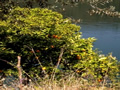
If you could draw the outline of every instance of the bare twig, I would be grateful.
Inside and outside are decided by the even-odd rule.
[[[43,73],[46,75],[48,74],[46,72],[43,68],[43,66],[40,61],[33,48],[32,47],[32,51],[35,56],[35,57],[39,64],[42,69]]]
[[[47,76],[47,72],[43,69],[43,66],[35,52],[33,48],[26,45],[25,46],[32,51],[35,57],[39,64],[41,68],[43,73]]]
[[[10,62],[4,59],[1,59],[0,57],[0,61],[6,62],[8,64],[14,67],[15,69],[16,67],[16,66]]]
[[[62,57],[64,50],[62,47],[60,53],[58,60],[56,67],[57,69],[59,65],[62,58]]]
[[[54,69],[53,70],[52,76],[53,74],[52,79],[53,81],[55,76],[55,71],[58,67],[62,58],[64,50],[64,48],[61,48],[60,53],[58,59],[58,61]]]

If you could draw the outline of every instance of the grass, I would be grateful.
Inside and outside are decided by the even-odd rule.
[[[111,83],[104,83],[108,81],[103,81],[99,82],[96,80],[88,80],[81,77],[76,77],[75,74],[70,74],[68,75],[66,77],[66,75],[61,78],[58,80],[51,78],[46,77],[42,78],[38,77],[40,78],[37,78],[37,80],[33,79],[35,80],[33,81],[30,80],[28,84],[27,82],[27,85],[24,85],[22,82],[22,86],[21,88],[19,87],[20,85],[19,79],[17,78],[12,81],[9,80],[11,79],[8,79],[9,81],[10,82],[6,81],[11,85],[3,84],[0,88],[0,90],[120,90],[120,85],[119,87],[115,86]]]
[[[27,74],[29,76],[25,71],[20,68],[20,58],[18,58],[18,62],[17,66],[13,65],[13,66],[17,68],[18,72],[18,76],[14,77],[15,75],[11,76],[9,75],[3,80],[4,81],[0,80],[0,84],[2,81],[3,85],[1,83],[0,88],[0,90],[120,90],[120,83],[119,79],[118,82],[113,82],[109,80],[108,76],[107,76],[101,81],[100,81],[96,79],[91,76],[84,77],[80,76],[74,72],[65,73],[60,75],[58,75],[55,73],[54,72],[51,76],[47,75],[45,77],[41,77],[36,75],[34,78],[30,78],[29,81],[27,78],[21,77],[24,75],[22,74]]]

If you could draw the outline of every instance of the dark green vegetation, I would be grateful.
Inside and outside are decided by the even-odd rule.
[[[105,15],[103,16],[108,16],[120,18],[120,13],[119,6],[120,2],[117,0],[0,0],[0,7],[2,7],[3,8],[5,13],[8,11],[6,10],[11,8],[9,7],[16,6],[24,7],[35,8],[35,7],[48,8],[54,10],[56,10],[62,12],[66,10],[66,6],[69,7],[74,7],[80,5],[81,3],[84,4],[88,4],[90,8],[90,10],[87,10],[91,16],[92,15],[96,14],[100,16],[101,16]]]
[[[28,8],[23,8],[18,7],[14,8],[10,8],[9,13],[3,15],[3,17],[0,21],[0,58],[8,61],[15,65],[17,64],[17,56],[21,56],[22,57],[21,61],[21,65],[24,71],[25,70],[31,77],[35,77],[39,76],[39,77],[48,75],[50,78],[54,72],[56,78],[59,79],[64,75],[72,73],[75,73],[76,76],[82,77],[87,79],[98,80],[98,82],[100,82],[107,78],[111,81],[118,77],[119,73],[119,62],[111,54],[106,56],[98,53],[92,50],[93,44],[95,40],[94,38],[89,38],[85,39],[81,37],[80,27],[76,25],[71,23],[72,22],[68,19],[63,19],[63,16],[60,14],[47,9],[35,8],[34,9]],[[0,67],[1,69],[6,71],[6,70],[11,67],[7,67],[11,65],[9,65],[0,61]]]

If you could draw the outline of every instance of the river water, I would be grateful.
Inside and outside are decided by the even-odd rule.
[[[112,52],[113,56],[116,56],[118,60],[119,58],[120,60],[120,24],[118,23],[114,23],[116,22],[112,23],[106,22],[107,23],[99,22],[95,22],[90,24],[86,23],[82,23],[80,24],[81,28],[81,32],[84,34],[82,34],[84,38],[91,37],[95,37],[97,39],[95,43],[94,44],[94,48],[92,49],[98,48],[98,50],[102,51],[103,54],[107,54],[111,52]]]
[[[82,37],[85,38],[91,37],[95,37],[97,40],[94,44],[94,45],[93,49],[98,48],[99,51],[102,51],[103,55],[104,54],[112,53],[114,57],[115,56],[119,61],[120,59],[120,19],[118,18],[105,16],[101,16],[95,15],[91,16],[86,12],[91,8],[88,5],[84,4],[79,4],[78,7],[65,7],[66,11],[64,12],[63,13],[64,17],[69,17],[77,19],[79,19],[80,17],[81,21],[79,24],[76,24],[81,26],[81,28],[80,32],[82,32]]]

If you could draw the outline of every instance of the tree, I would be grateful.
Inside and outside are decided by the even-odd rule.
[[[107,56],[101,55],[92,50],[93,44],[95,40],[94,38],[89,38],[85,39],[81,37],[80,27],[74,24],[72,24],[71,20],[67,19],[63,19],[63,16],[60,14],[51,10],[39,8],[27,8],[13,7],[9,12],[9,13],[4,15],[4,19],[0,20],[0,58],[1,58],[15,65],[17,62],[17,56],[21,56],[22,58],[22,68],[26,71],[32,76],[37,75],[42,75],[47,73],[49,75],[54,72],[58,74],[57,77],[61,77],[61,74],[64,74],[72,72],[78,74],[79,76],[86,77],[91,75],[95,78],[103,78],[108,75],[110,77],[109,78],[114,76],[116,77],[119,70],[118,65],[118,61],[111,54]],[[5,69],[4,70],[8,69],[8,64],[7,64],[0,62],[1,69]]]

